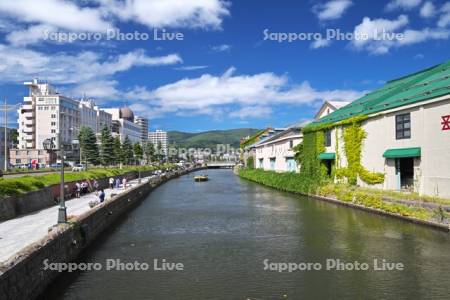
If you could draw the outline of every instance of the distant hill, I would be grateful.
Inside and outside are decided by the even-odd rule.
[[[168,131],[168,137],[170,146],[176,145],[176,147],[189,148],[207,148],[216,149],[216,144],[228,144],[235,148],[239,148],[240,139],[245,136],[252,135],[259,131],[259,129],[243,128],[239,129],[223,130],[218,130],[208,131],[196,133],[192,133],[177,131]]]

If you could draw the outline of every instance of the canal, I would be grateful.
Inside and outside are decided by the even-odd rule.
[[[193,173],[171,181],[159,187],[143,202],[106,233],[80,258],[80,262],[104,262],[108,259],[119,259],[123,262],[147,262],[152,270],[142,271],[99,270],[64,274],[47,289],[42,299],[263,299],[428,299],[445,299],[450,293],[450,239],[449,234],[412,224],[278,191],[240,179],[229,170],[208,170],[210,181],[203,183],[193,183]],[[280,263],[315,263],[323,266],[321,270],[283,272],[264,270],[265,262],[273,269]],[[364,271],[327,270],[326,260],[334,261],[367,263],[370,268]],[[184,271],[153,271],[153,260],[183,263]],[[373,266],[374,260],[403,264],[404,270],[375,271]]]

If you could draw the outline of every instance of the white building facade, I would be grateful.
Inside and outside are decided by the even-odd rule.
[[[134,120],[135,124],[136,124],[140,127],[141,133],[141,143],[143,144],[148,141],[149,126],[149,122],[148,119],[141,117],[137,116]]]
[[[357,183],[362,186],[391,190],[403,190],[431,196],[450,197],[450,82],[449,78],[450,70],[450,62],[432,68],[395,81],[389,82],[385,90],[381,89],[352,103],[349,107],[330,115],[331,118],[339,114],[356,115],[350,111],[364,106],[365,111],[378,110],[377,112],[367,114],[368,119],[364,120],[361,125],[367,135],[362,145],[361,164],[367,171],[383,173],[385,177],[383,184],[369,185],[359,178]],[[339,144],[339,165],[343,167],[347,166],[341,126],[326,132],[326,154],[330,154],[328,159],[336,159],[336,136]]]
[[[140,125],[134,122],[135,119],[133,111],[127,107],[122,108],[118,108],[104,109],[107,113],[111,114],[112,118],[112,131],[114,136],[118,136],[123,143],[126,137],[133,143],[141,143],[141,135],[142,131]]]
[[[11,149],[11,155],[10,162],[14,165],[34,163],[36,162],[42,165],[47,165],[53,162],[54,156],[50,155],[44,148],[44,142],[51,140],[55,149],[59,149],[61,142],[68,150],[68,157],[72,156],[78,157],[77,151],[78,151],[75,141],[81,126],[86,126],[91,127],[96,134],[99,130],[97,114],[102,114],[105,121],[112,118],[99,108],[91,101],[78,101],[60,94],[48,83],[44,83],[34,79],[33,81],[23,83],[29,88],[29,92],[28,96],[24,97],[24,101],[18,110],[18,149]]]
[[[161,143],[161,147],[163,152],[164,152],[164,155],[167,155],[168,151],[168,140],[167,131],[157,130],[156,131],[148,133],[148,141],[154,145],[155,149],[157,149],[159,143]]]
[[[295,159],[293,148],[302,142],[302,138],[301,129],[297,127],[292,127],[261,141],[261,142],[255,145],[255,167],[269,171],[284,172],[298,172],[300,168]]]

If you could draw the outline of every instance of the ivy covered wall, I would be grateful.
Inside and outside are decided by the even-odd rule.
[[[305,185],[304,192],[313,192],[320,186],[327,182],[337,180],[346,182],[352,185],[356,185],[359,179],[368,184],[378,184],[384,182],[384,174],[371,172],[362,166],[361,161],[361,156],[363,144],[367,134],[360,124],[368,117],[364,116],[357,116],[340,122],[328,124],[311,125],[303,129],[303,145],[297,149],[302,148],[302,153],[296,155],[301,165],[300,175]],[[328,175],[327,168],[318,158],[319,154],[325,152],[326,149],[324,145],[325,139],[325,131],[335,129],[335,151],[336,157],[332,166],[331,175]],[[346,166],[340,165],[345,156]],[[344,150],[342,154],[341,148]]]

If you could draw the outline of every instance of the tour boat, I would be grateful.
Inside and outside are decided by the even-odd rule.
[[[195,176],[194,178],[195,182],[201,182],[208,181],[209,179],[207,175],[198,175],[200,176]]]

